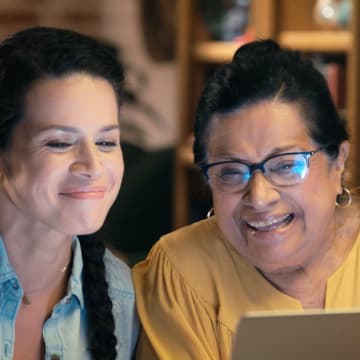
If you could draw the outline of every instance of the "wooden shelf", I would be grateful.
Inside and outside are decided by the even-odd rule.
[[[333,30],[327,31],[321,30],[319,31],[284,31],[279,33],[278,38],[279,43],[283,46],[294,48],[301,51],[309,52],[313,51],[318,52],[345,52],[351,49],[352,43],[352,37],[350,32],[345,30]],[[236,42],[206,41],[194,43],[193,52],[193,57],[195,61],[206,63],[216,63],[220,64],[231,60],[235,52],[242,43]]]
[[[331,53],[338,52],[346,52],[350,50],[352,45],[352,37],[350,32],[345,30],[338,30],[326,31],[323,30],[319,31],[284,31],[279,33],[277,39],[282,46],[293,48],[305,52],[327,52]]]
[[[190,167],[195,166],[194,164],[194,160],[192,148],[191,144],[187,143],[185,143],[178,147],[177,150],[176,155],[178,160],[182,162],[185,166],[189,166]]]
[[[232,42],[210,41],[203,42],[199,42],[194,44],[193,51],[193,58],[197,61],[205,63],[218,63],[218,64],[226,62],[230,62],[235,52],[242,44],[238,42]]]

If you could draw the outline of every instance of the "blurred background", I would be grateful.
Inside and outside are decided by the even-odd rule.
[[[121,133],[125,164],[125,174],[121,191],[103,228],[96,236],[105,240],[109,247],[131,265],[142,259],[161,235],[205,217],[211,205],[210,193],[193,163],[192,150],[192,128],[197,99],[208,76],[221,64],[230,60],[237,47],[256,38],[273,38],[282,45],[296,49],[309,56],[324,74],[335,103],[341,115],[346,118],[352,138],[352,154],[346,181],[352,184],[360,184],[360,128],[359,124],[360,104],[357,98],[360,91],[360,2],[353,0],[113,0],[0,0],[0,40],[21,29],[36,25],[54,26],[76,30],[93,36],[103,41],[116,52],[126,71],[125,103],[121,111]]]

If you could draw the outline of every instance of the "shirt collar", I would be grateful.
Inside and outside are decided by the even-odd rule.
[[[80,304],[80,307],[83,308],[84,306],[84,298],[82,282],[83,258],[79,239],[75,236],[73,239],[72,247],[73,251],[72,270],[71,277],[70,275],[68,290],[69,294],[72,294],[76,296]]]
[[[8,280],[13,278],[17,278],[16,274],[10,264],[5,246],[1,236],[0,234],[0,282],[4,282]]]

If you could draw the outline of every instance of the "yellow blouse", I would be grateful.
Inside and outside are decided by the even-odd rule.
[[[255,268],[247,263],[228,241],[223,240],[215,221],[211,218],[183,228],[165,236],[155,245],[144,262],[137,264],[133,270],[138,312],[143,328],[139,341],[136,359],[149,360],[155,359],[170,360],[197,360],[230,359],[233,336],[241,315],[248,311],[265,310],[302,310],[301,303],[276,289],[259,274]],[[355,244],[344,262],[328,280],[326,295],[326,309],[360,307],[360,253],[358,236]]]

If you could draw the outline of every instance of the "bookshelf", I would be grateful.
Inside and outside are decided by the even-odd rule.
[[[351,136],[351,157],[349,161],[349,181],[353,184],[360,184],[360,102],[356,100],[360,93],[360,2],[352,1],[352,16],[348,28],[330,29],[322,28],[313,21],[312,13],[316,0],[303,0],[299,2],[284,0],[252,0],[250,25],[257,38],[273,38],[283,46],[292,48],[310,54],[318,54],[323,57],[338,55],[344,57],[345,95],[345,109],[341,112],[346,115]],[[177,147],[175,163],[174,222],[175,229],[196,220],[192,218],[193,194],[197,192],[198,183],[194,184],[194,178],[200,176],[192,162],[191,135],[196,104],[203,85],[209,73],[217,66],[222,63],[230,60],[234,52],[240,44],[235,42],[213,41],[205,29],[197,10],[198,0],[177,0],[177,21],[178,25],[177,42],[177,59],[179,68],[178,97],[179,142]]]

